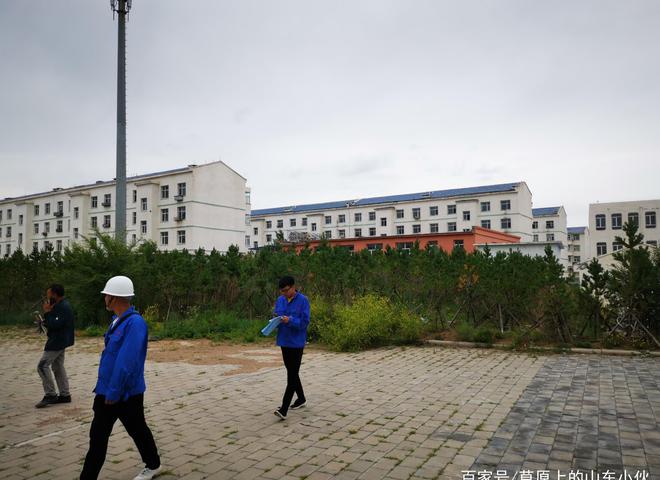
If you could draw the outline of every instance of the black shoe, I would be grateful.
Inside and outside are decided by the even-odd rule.
[[[286,420],[287,416],[287,413],[282,411],[282,409],[281,408],[274,411],[274,414],[282,420]]]
[[[57,401],[54,403],[71,403],[71,397],[70,395],[64,396],[60,395],[57,397]]]
[[[43,408],[49,405],[53,404],[58,403],[58,396],[56,395],[45,395],[41,401],[34,406],[37,408]]]
[[[306,400],[302,400],[302,401],[299,399],[290,406],[291,411],[292,410],[296,410],[302,408],[306,405]]]

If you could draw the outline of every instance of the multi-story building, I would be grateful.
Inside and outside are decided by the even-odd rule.
[[[644,235],[644,242],[657,247],[660,240],[660,230],[658,226],[658,219],[660,215],[660,200],[644,200],[638,201],[589,204],[589,247],[591,256],[600,257],[621,249],[622,245],[615,240],[617,236],[621,237],[625,236],[622,227],[625,222],[636,222],[639,227],[639,232]]]
[[[245,179],[221,161],[132,177],[127,179],[127,241],[153,240],[161,250],[202,248],[226,251],[230,245],[238,245],[243,251],[250,242],[245,233],[249,219],[249,192]],[[49,192],[33,194],[15,198],[6,198],[0,201],[0,254],[7,255],[18,249],[28,252],[35,249],[51,248],[58,251],[84,237],[93,238],[95,229],[106,234],[114,235],[115,221],[115,180],[66,188],[55,188]]]
[[[252,247],[256,248],[274,242],[280,234],[284,239],[292,241],[325,237],[331,239],[429,234],[452,232],[470,232],[474,226],[499,231],[519,237],[524,241],[532,241],[532,194],[524,181],[497,185],[424,192],[411,194],[366,198],[332,202],[253,210],[251,214],[251,227]]]
[[[558,206],[554,207],[548,207],[534,208],[532,211],[533,216],[532,227],[532,242],[546,242],[550,243],[555,242],[559,242],[559,259],[564,266],[569,266],[569,262],[566,248],[567,242],[567,217],[566,212],[563,206]]]
[[[570,265],[574,265],[588,262],[591,258],[589,238],[589,229],[585,226],[581,226],[577,227],[568,227],[567,231],[568,233],[567,240],[568,238],[568,260]]]

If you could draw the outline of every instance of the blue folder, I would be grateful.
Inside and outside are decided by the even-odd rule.
[[[261,331],[261,333],[265,336],[266,336],[270,335],[281,322],[281,318],[282,317],[278,316],[269,320],[269,322]]]

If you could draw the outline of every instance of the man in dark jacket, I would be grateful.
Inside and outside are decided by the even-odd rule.
[[[66,371],[64,367],[65,349],[74,344],[74,317],[72,309],[68,301],[64,297],[64,286],[57,284],[53,284],[46,290],[47,302],[43,304],[44,316],[44,325],[47,329],[47,340],[42,357],[38,364],[37,369],[42,381],[45,395],[41,401],[36,404],[36,408],[42,408],[52,404],[63,403],[70,403],[71,399]],[[59,396],[56,391],[52,373],[54,374],[59,392]]]

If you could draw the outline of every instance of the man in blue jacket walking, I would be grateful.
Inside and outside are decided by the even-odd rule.
[[[120,420],[134,441],[146,466],[133,480],[149,480],[161,472],[161,463],[153,436],[145,421],[143,402],[143,395],[146,389],[144,377],[144,367],[147,351],[148,334],[146,322],[131,305],[130,300],[134,296],[133,283],[128,277],[119,276],[109,279],[103,291],[106,308],[114,313],[113,321],[105,335],[105,348],[102,353],[98,373],[98,380],[94,390],[96,394],[93,406],[94,416],[90,430],[90,444],[81,475],[81,480],[97,479],[106,457],[109,438],[116,420]]]
[[[283,398],[281,407],[273,413],[282,420],[286,420],[288,409],[298,409],[306,406],[306,400],[299,374],[304,349],[307,337],[307,330],[310,319],[310,305],[308,299],[301,293],[296,290],[294,277],[286,276],[279,280],[280,295],[276,302],[274,310],[275,314],[281,317],[281,322],[278,327],[277,340],[277,345],[281,347],[283,359],[287,372],[287,384]],[[291,405],[294,392],[297,396],[296,401]]]

